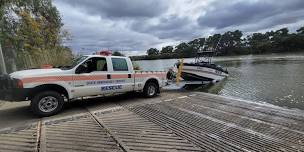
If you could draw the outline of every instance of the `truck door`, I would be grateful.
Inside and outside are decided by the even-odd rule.
[[[73,78],[74,86],[74,91],[75,97],[79,97],[97,95],[108,93],[107,89],[103,89],[112,85],[111,82],[110,78],[108,76],[108,62],[106,58],[104,57],[93,57],[89,59],[88,59],[76,69],[75,73],[76,73]]]
[[[126,58],[115,57],[111,57],[111,63],[113,70],[111,74],[111,80],[113,80],[115,84],[115,85],[119,86],[120,89],[115,92],[126,92],[133,91],[134,87],[134,80],[133,69],[131,69],[132,65],[128,65],[131,63],[129,62],[128,62]]]

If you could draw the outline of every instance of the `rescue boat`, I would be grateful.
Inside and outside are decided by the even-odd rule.
[[[229,76],[227,69],[225,69],[218,65],[214,64],[211,60],[215,53],[216,53],[215,49],[209,49],[209,50],[202,48],[201,47],[198,53],[197,52],[197,57],[195,58],[195,62],[189,63],[183,63],[183,67],[181,73],[181,77],[186,81],[213,81],[217,82],[222,80]],[[178,63],[179,67],[180,63]]]

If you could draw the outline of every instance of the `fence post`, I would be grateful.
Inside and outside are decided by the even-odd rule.
[[[1,74],[7,74],[6,67],[3,54],[2,49],[1,42],[0,44],[0,70]]]

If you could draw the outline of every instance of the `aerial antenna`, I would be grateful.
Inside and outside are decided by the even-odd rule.
[[[218,47],[222,38],[222,36],[221,34],[219,41],[217,43],[215,48],[213,49],[217,50]],[[216,50],[215,53],[217,52]]]
[[[213,56],[217,53],[217,49],[219,46],[220,42],[222,38],[222,35],[221,35],[218,41],[215,45],[215,47],[213,46],[212,48],[208,48],[206,45],[207,41],[207,39],[205,39],[203,46],[199,48],[199,52],[198,50],[197,55],[195,59],[195,63],[200,64],[205,63],[203,62],[211,63],[212,59]]]

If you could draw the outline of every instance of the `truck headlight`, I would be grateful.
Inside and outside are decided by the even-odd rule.
[[[11,83],[8,84],[10,84],[9,88],[23,88],[23,84],[22,80],[13,78],[11,78]]]
[[[16,87],[19,88],[23,88],[23,84],[22,80],[17,79]]]

